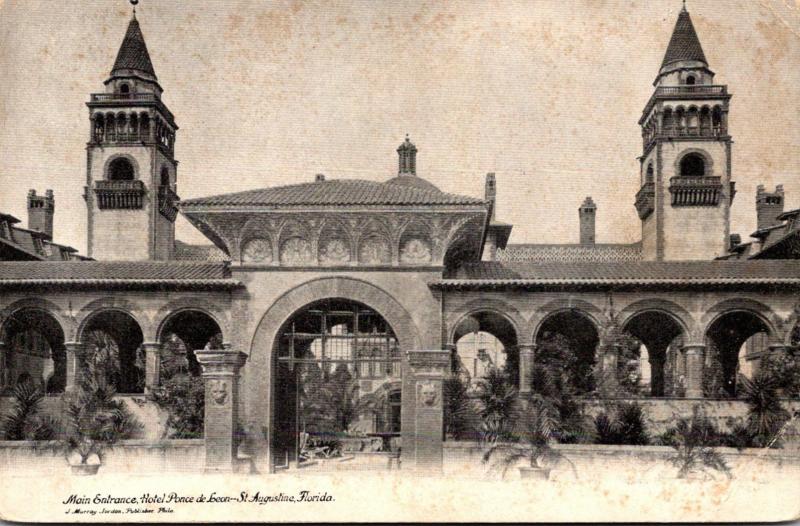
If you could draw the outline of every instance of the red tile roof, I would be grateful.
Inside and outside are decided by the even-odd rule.
[[[454,277],[435,282],[434,286],[440,288],[530,287],[598,285],[621,286],[661,286],[676,287],[700,285],[708,286],[721,285],[800,285],[800,260],[730,261],[706,261],[654,262],[618,262],[612,263],[582,262],[562,263],[485,262],[463,265]]]
[[[662,68],[673,62],[680,61],[698,61],[708,64],[698,37],[688,12],[684,9],[680,13],[678,18],[666,52],[662,64]]]
[[[435,190],[426,190],[415,187],[353,179],[354,180],[332,180],[260,189],[186,200],[179,202],[182,209],[209,206],[328,206],[361,205],[467,205],[485,204],[483,200],[475,198],[446,193]]]
[[[112,70],[112,75],[119,70],[137,70],[148,74],[155,78],[155,73],[146,45],[146,44],[137,19],[132,19],[129,25],[122,43]]]
[[[227,265],[223,263],[209,263],[162,261],[124,262],[92,261],[26,261],[24,262],[0,262],[0,288],[35,286],[99,286],[111,288],[118,286],[125,288],[142,287],[234,288],[242,285],[232,278]]]

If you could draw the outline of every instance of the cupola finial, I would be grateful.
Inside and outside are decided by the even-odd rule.
[[[139,0],[129,0],[132,6],[133,6],[132,15],[133,20],[136,20],[136,5],[138,4]]]

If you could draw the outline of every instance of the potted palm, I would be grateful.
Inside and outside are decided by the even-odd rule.
[[[525,408],[521,413],[518,425],[520,441],[516,442],[503,442],[496,440],[490,444],[483,456],[484,463],[494,462],[502,468],[502,475],[506,474],[507,470],[523,461],[527,461],[527,465],[518,467],[521,478],[528,479],[548,480],[551,472],[551,465],[562,459],[563,455],[552,447],[553,436],[557,429],[558,423],[556,406],[539,394],[532,394],[526,404]]]
[[[96,474],[103,460],[105,452],[110,449],[121,440],[133,437],[142,427],[140,423],[131,413],[122,401],[114,399],[116,392],[114,386],[108,379],[114,376],[106,369],[114,366],[109,360],[103,359],[103,353],[98,353],[85,365],[83,374],[79,375],[77,389],[66,397],[66,406],[63,436],[59,442],[74,475],[91,475]]]

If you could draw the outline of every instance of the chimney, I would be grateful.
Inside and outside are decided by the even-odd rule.
[[[320,182],[324,182],[325,180],[325,175],[320,173],[319,173],[315,175],[315,182],[319,183]]]
[[[597,207],[590,196],[587,196],[579,209],[580,235],[580,244],[585,245],[595,245],[595,215]]]
[[[398,156],[398,175],[405,175],[416,176],[416,158],[417,148],[410,140],[408,134],[407,134],[404,142],[397,148]]]
[[[28,229],[35,230],[44,233],[48,238],[52,240],[53,232],[54,201],[54,196],[52,190],[48,189],[44,196],[37,195],[35,189],[30,189],[27,198],[28,214]]]
[[[763,185],[758,185],[757,189],[756,198],[757,230],[761,230],[781,223],[776,217],[784,212],[784,192],[783,185],[777,185],[773,193],[766,192]]]
[[[485,181],[485,201],[492,203],[491,215],[490,220],[494,221],[496,213],[496,182],[495,173],[487,173]]]

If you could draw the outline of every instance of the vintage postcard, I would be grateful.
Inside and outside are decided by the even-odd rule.
[[[800,4],[797,0],[319,0],[0,0],[0,472],[0,519],[25,522],[704,521],[782,521],[800,518]]]

